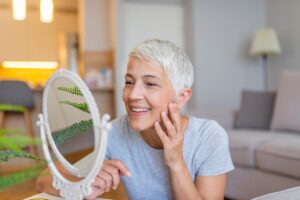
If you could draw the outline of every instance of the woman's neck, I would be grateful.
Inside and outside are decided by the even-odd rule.
[[[153,127],[151,128],[140,132],[141,136],[146,143],[153,148],[158,149],[163,149],[163,145],[159,137],[156,132],[155,128]]]
[[[154,127],[151,127],[151,128],[140,132],[141,136],[146,143],[153,148],[158,149],[163,149],[163,145],[159,137],[156,132],[155,128]],[[188,117],[184,116],[182,116],[181,119],[181,129],[183,132],[184,133],[188,125],[189,119]],[[163,127],[162,127],[164,131],[166,132],[165,128]],[[162,124],[160,125],[162,126]]]

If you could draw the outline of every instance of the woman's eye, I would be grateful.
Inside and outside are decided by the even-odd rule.
[[[150,83],[146,83],[147,86],[152,87],[159,86],[155,83],[148,82]]]
[[[132,85],[134,83],[131,81],[125,81],[125,85]]]

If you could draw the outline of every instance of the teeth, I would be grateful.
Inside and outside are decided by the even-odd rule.
[[[146,112],[150,110],[151,109],[146,108],[138,109],[132,109],[134,108],[130,109],[134,112]]]

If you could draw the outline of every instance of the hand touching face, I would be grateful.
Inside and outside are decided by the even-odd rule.
[[[184,127],[186,124],[182,118],[178,108],[175,103],[170,103],[168,106],[168,115],[166,111],[161,112],[161,123],[158,122],[158,121],[154,124],[156,132],[163,144],[164,150],[164,157],[166,165],[170,167],[171,168],[177,169],[181,167],[184,163],[183,156],[183,149],[184,131]]]

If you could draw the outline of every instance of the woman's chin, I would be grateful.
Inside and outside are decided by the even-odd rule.
[[[131,128],[135,131],[139,132],[149,130],[153,128],[153,125],[138,124],[130,124]]]

